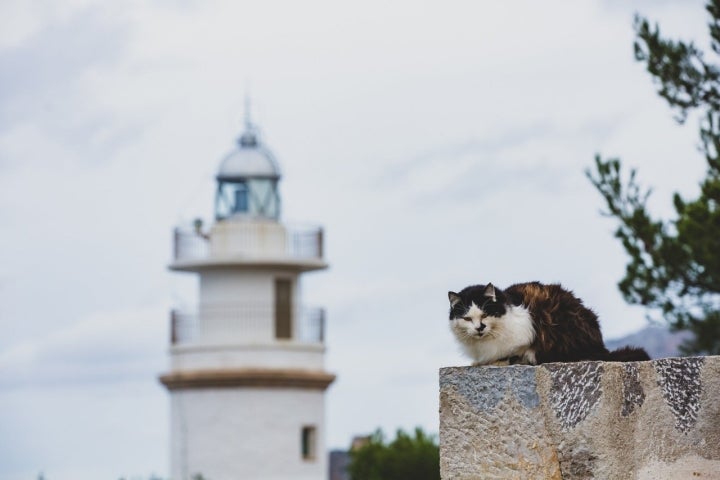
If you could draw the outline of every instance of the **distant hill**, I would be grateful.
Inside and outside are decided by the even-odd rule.
[[[658,326],[648,326],[639,331],[620,338],[610,340],[606,340],[606,347],[611,350],[628,345],[644,348],[653,359],[680,356],[679,345],[685,340],[691,337],[691,333],[687,331],[671,332],[666,328]]]

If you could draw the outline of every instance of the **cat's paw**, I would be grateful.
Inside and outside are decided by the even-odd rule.
[[[492,366],[495,364],[488,362],[474,362],[470,364],[474,367],[483,366]]]
[[[501,359],[503,360],[498,360],[489,364],[491,366],[507,366],[511,364],[509,359]]]

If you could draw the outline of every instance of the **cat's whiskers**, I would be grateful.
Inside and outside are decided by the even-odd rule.
[[[493,329],[488,330],[484,333],[483,337],[489,337],[495,339],[497,339],[501,337],[501,335],[499,335],[497,330],[495,328],[491,328]]]
[[[470,340],[478,337],[477,336],[477,335],[467,329],[456,324],[454,327],[456,334],[466,339]]]

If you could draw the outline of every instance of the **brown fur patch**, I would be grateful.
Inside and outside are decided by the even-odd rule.
[[[514,302],[522,304],[529,310],[537,335],[532,348],[535,349],[538,363],[558,361],[596,360],[606,360],[609,353],[604,345],[597,316],[592,310],[586,307],[578,297],[558,284],[542,284],[538,282],[532,282],[513,285],[504,291]]]

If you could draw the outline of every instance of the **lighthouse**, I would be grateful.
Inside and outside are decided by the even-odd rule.
[[[335,377],[324,369],[325,314],[323,309],[303,305],[301,294],[301,275],[328,268],[323,258],[323,230],[318,227],[292,227],[281,222],[280,171],[276,159],[263,142],[255,126],[246,118],[245,127],[234,148],[220,163],[216,178],[215,220],[207,231],[198,220],[193,228],[175,228],[173,258],[169,270],[198,275],[199,301],[196,311],[172,311],[170,317],[170,369],[159,378],[169,392],[171,408],[170,456],[172,479],[181,480],[200,478],[211,480],[322,480],[328,478],[324,436],[324,393]]]

